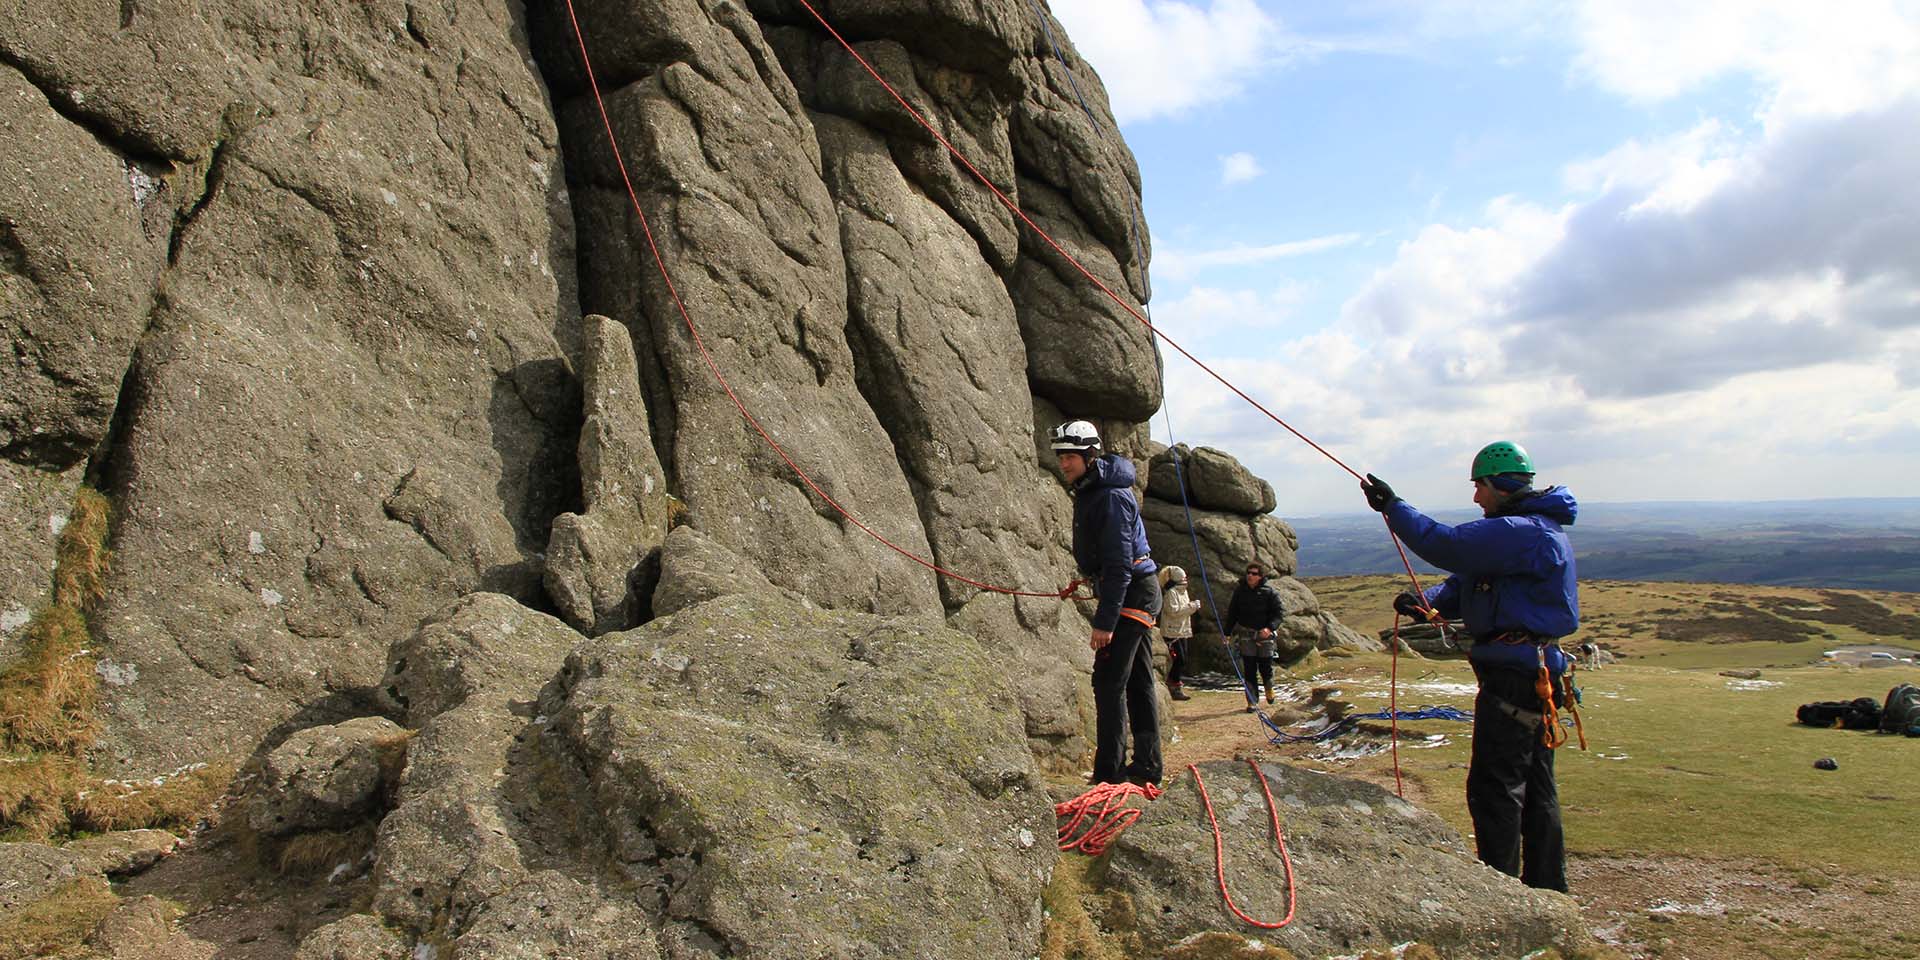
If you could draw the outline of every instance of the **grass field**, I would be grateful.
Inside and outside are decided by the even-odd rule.
[[[1824,652],[1853,643],[1919,648],[1920,594],[1671,583],[1583,583],[1583,639],[1594,639],[1622,658],[1604,669],[1580,673],[1589,750],[1562,748],[1556,761],[1575,889],[1589,920],[1634,957],[1920,958],[1920,859],[1914,856],[1920,816],[1920,739],[1805,727],[1793,719],[1799,703],[1881,697],[1898,682],[1920,683],[1920,666],[1863,667],[1825,662]],[[1181,735],[1169,763],[1236,751],[1275,754],[1394,787],[1385,724],[1369,726],[1330,745],[1271,746],[1240,710],[1237,692],[1207,693],[1177,710]],[[1406,794],[1471,835],[1463,789],[1470,731],[1466,724],[1436,721],[1401,724],[1399,762]],[[1390,659],[1382,654],[1330,659],[1290,682],[1295,692],[1334,686],[1356,712],[1386,707]],[[1404,582],[1382,576],[1308,580],[1325,607],[1349,625],[1368,633],[1391,625],[1388,603]],[[1474,680],[1464,660],[1400,658],[1401,709],[1433,704],[1472,709]],[[1718,670],[1758,667],[1759,680],[1729,679]],[[1822,756],[1837,760],[1835,772],[1813,768]]]

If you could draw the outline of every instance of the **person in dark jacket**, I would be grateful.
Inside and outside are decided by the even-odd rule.
[[[1285,610],[1279,593],[1266,579],[1263,566],[1257,562],[1248,564],[1243,580],[1237,584],[1229,602],[1225,626],[1241,658],[1248,712],[1253,712],[1263,687],[1267,704],[1273,703],[1272,672],[1277,650],[1276,634],[1280,629]],[[1255,688],[1256,674],[1261,688]]]
[[[1163,773],[1151,643],[1152,629],[1162,604],[1156,571],[1132,488],[1137,473],[1131,461],[1116,454],[1101,454],[1101,441],[1092,423],[1076,420],[1056,426],[1050,433],[1051,445],[1074,498],[1073,551],[1079,572],[1093,583],[1098,605],[1092,621],[1090,645],[1095,652],[1092,679],[1096,709],[1096,748],[1092,780],[1096,783],[1159,783]],[[1133,761],[1127,762],[1128,727],[1132,733]]]
[[[1578,629],[1579,613],[1573,552],[1563,527],[1574,523],[1578,503],[1564,487],[1533,488],[1535,465],[1521,446],[1503,441],[1485,446],[1473,460],[1474,501],[1484,518],[1453,527],[1434,521],[1399,498],[1388,485],[1370,474],[1361,486],[1370,506],[1384,514],[1391,529],[1415,554],[1452,574],[1421,597],[1407,591],[1393,601],[1396,612],[1424,619],[1427,607],[1448,619],[1461,618],[1474,641],[1468,655],[1479,682],[1466,795],[1480,860],[1535,887],[1566,891],[1564,844],[1551,747],[1546,742],[1542,700],[1535,685],[1541,670],[1562,677],[1568,657],[1556,642]]]

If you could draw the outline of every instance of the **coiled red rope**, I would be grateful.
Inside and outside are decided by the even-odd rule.
[[[1097,785],[1071,800],[1055,804],[1056,818],[1067,818],[1058,828],[1059,849],[1096,857],[1104,854],[1115,839],[1145,813],[1142,809],[1127,806],[1131,797],[1140,796],[1151,802],[1165,791],[1150,784],[1115,783]],[[1225,874],[1224,837],[1197,764],[1187,764],[1209,820],[1214,839],[1217,883],[1228,910],[1245,923],[1261,929],[1279,929],[1291,923],[1296,915],[1297,893],[1292,864],[1270,785],[1264,772],[1254,760],[1249,760],[1267,803],[1275,844],[1283,864],[1288,904],[1286,915],[1278,921],[1262,921],[1247,914],[1234,903]]]
[[[1128,806],[1130,797],[1140,796],[1149,801],[1157,799],[1163,791],[1157,786],[1123,782],[1099,784],[1073,799],[1054,804],[1056,818],[1064,817],[1068,819],[1058,827],[1058,845],[1061,850],[1077,852],[1096,857],[1102,855],[1113,841],[1144,814],[1142,809]]]

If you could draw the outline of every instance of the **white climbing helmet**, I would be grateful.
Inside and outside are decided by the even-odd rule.
[[[1050,431],[1051,449],[1056,452],[1071,452],[1086,453],[1099,450],[1102,444],[1096,429],[1091,423],[1083,420],[1075,420],[1058,425]]]

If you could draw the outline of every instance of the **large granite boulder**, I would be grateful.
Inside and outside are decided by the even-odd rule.
[[[1349,628],[1325,611],[1307,586],[1292,575],[1297,565],[1298,537],[1289,525],[1261,510],[1226,511],[1181,503],[1170,454],[1164,446],[1154,451],[1146,496],[1141,501],[1142,520],[1157,561],[1183,566],[1189,577],[1189,593],[1203,605],[1194,618],[1195,642],[1189,646],[1194,669],[1227,671],[1233,667],[1216,625],[1224,617],[1234,589],[1249,562],[1262,563],[1274,587],[1280,592],[1286,614],[1277,638],[1277,652],[1283,664],[1298,660],[1312,651],[1343,647],[1372,652],[1385,649],[1380,643]],[[1236,462],[1222,454],[1214,461],[1241,469]],[[1153,491],[1165,491],[1171,486],[1173,500],[1164,499]],[[1182,458],[1183,473],[1189,459]],[[1238,489],[1255,489],[1243,483]]]
[[[1276,495],[1270,483],[1256,476],[1228,453],[1211,447],[1188,448],[1184,443],[1157,452],[1150,462],[1148,493],[1168,502],[1182,502],[1182,483],[1185,488],[1187,502],[1204,510],[1253,515],[1271,513],[1277,505]]]
[[[1039,895],[1052,868],[1051,813],[1013,693],[992,669],[986,646],[929,618],[885,618],[808,606],[787,591],[721,596],[635,630],[586,641],[563,624],[497,595],[477,595],[445,611],[390,655],[389,694],[418,726],[393,812],[382,821],[376,846],[374,907],[385,921],[417,938],[446,938],[463,957],[523,957],[531,943],[572,956],[613,958],[664,955],[1025,957],[1039,936]]]
[[[1209,580],[1217,586],[1237,579],[1251,562],[1259,561],[1270,576],[1291,576],[1297,568],[1298,536],[1288,524],[1268,514],[1236,513],[1185,507],[1177,500],[1169,501],[1150,494],[1141,500],[1142,519],[1156,558],[1183,566],[1197,585],[1203,565]],[[1195,554],[1194,539],[1199,540],[1199,554]]]
[[[1269,762],[1261,766],[1271,790],[1292,864],[1299,913],[1286,928],[1260,932],[1261,939],[1303,958],[1353,954],[1417,940],[1447,958],[1519,957],[1550,946],[1566,952],[1592,946],[1575,901],[1565,895],[1528,888],[1478,862],[1460,836],[1439,818],[1362,781]],[[1113,844],[1104,886],[1124,898],[1142,945],[1154,954],[1204,931],[1242,931],[1246,928],[1225,909],[1215,877],[1213,829],[1191,774],[1182,776]],[[1277,921],[1287,912],[1288,892],[1265,797],[1252,768],[1244,762],[1212,761],[1198,765],[1224,841],[1227,883],[1237,906],[1262,920]]]
[[[550,713],[542,748],[564,749],[587,779],[590,803],[608,823],[611,860],[656,897],[669,952],[782,957],[1028,957],[1040,934],[1040,899],[1055,856],[1050,800],[1039,781],[1012,693],[983,644],[928,619],[888,618],[803,607],[788,595],[722,597],[627,633],[609,635],[577,649],[541,708]]]
[[[446,609],[390,652],[384,691],[419,731],[410,743],[393,810],[380,823],[375,849],[373,906],[387,922],[419,938],[431,934],[453,939],[523,895],[522,887],[545,890],[551,882],[542,873],[556,863],[592,863],[588,838],[603,827],[582,806],[564,765],[535,750],[534,744],[546,721],[536,711],[542,687],[561,670],[580,635],[556,618],[536,613],[502,595],[475,594]],[[633,927],[644,921],[638,908],[609,884],[588,879],[571,891],[574,909],[604,916],[611,927]],[[481,957],[517,955],[505,949],[462,954]]]

